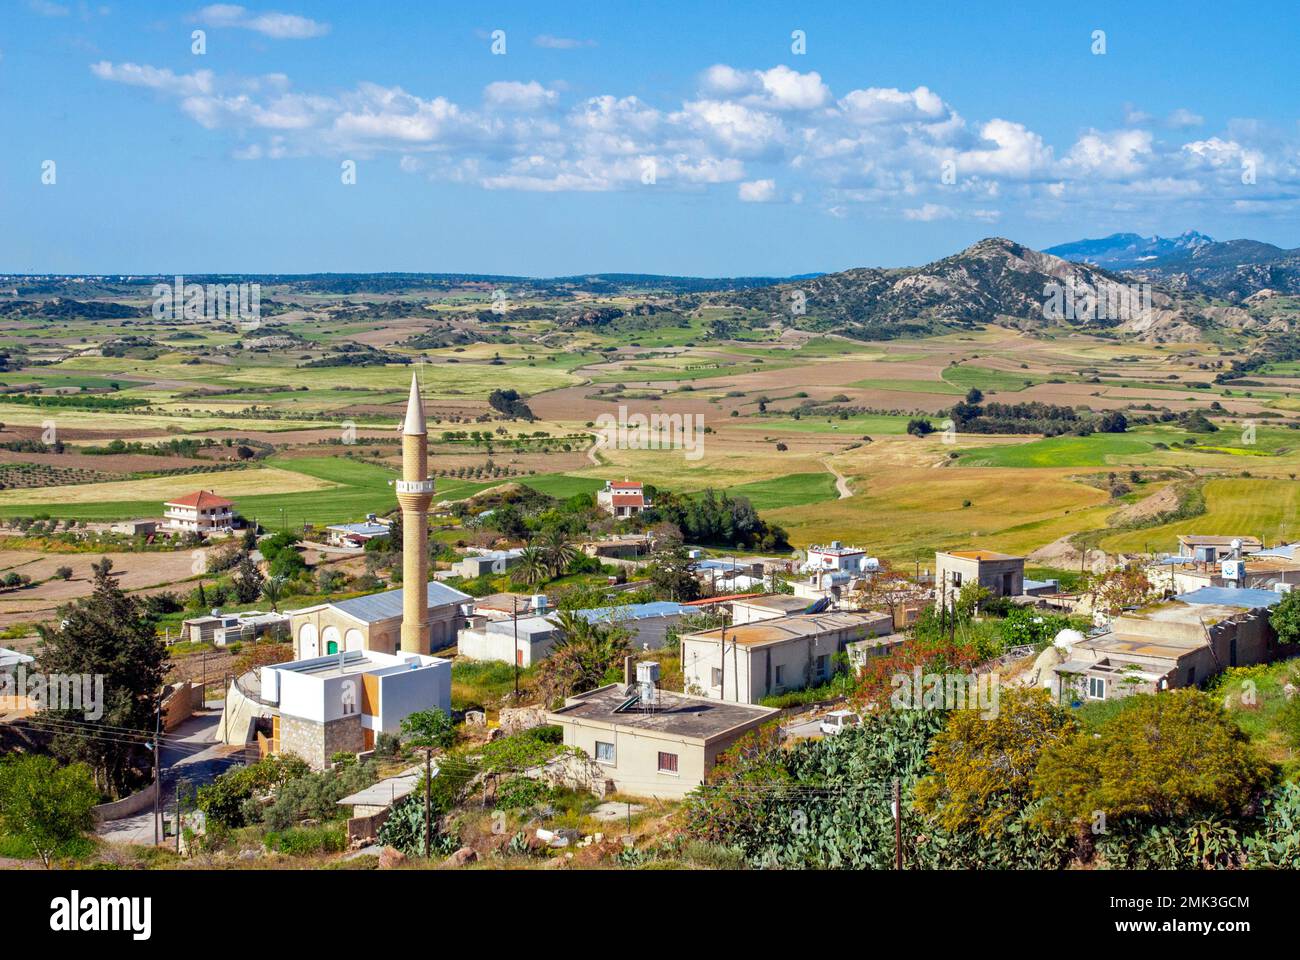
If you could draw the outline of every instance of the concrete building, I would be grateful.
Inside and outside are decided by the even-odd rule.
[[[710,698],[755,705],[764,697],[826,683],[837,669],[835,655],[845,651],[849,643],[894,632],[892,616],[877,612],[855,613],[836,612],[792,615],[688,634],[681,638],[681,658],[685,689]]]
[[[333,546],[363,548],[367,542],[378,537],[388,536],[391,532],[391,523],[377,519],[373,513],[366,520],[361,522],[330,525],[326,527],[328,545]]]
[[[274,634],[282,630],[287,637],[290,630],[290,615],[286,613],[266,613],[258,611],[249,611],[241,613],[225,614],[217,612],[204,616],[186,619],[182,624],[181,640],[200,643],[212,643],[218,646],[225,646],[234,642],[243,642]]]
[[[564,708],[546,714],[548,722],[562,727],[564,745],[579,748],[607,771],[618,792],[639,797],[678,799],[702,783],[720,754],[747,733],[776,718],[776,710],[657,690],[648,699],[639,685],[612,684],[567,699]]]
[[[647,603],[623,605],[579,610],[575,614],[593,623],[607,626],[618,625],[630,631],[629,644],[636,650],[656,650],[662,648],[668,630],[681,622],[682,618],[698,611],[684,605],[670,601],[655,601]]]
[[[936,552],[936,596],[944,607],[952,603],[965,585],[976,582],[991,592],[993,598],[1021,596],[1024,592],[1024,558],[986,550],[966,550],[968,551]]]
[[[505,574],[511,567],[516,565],[524,552],[520,549],[482,551],[468,555],[453,563],[450,569],[453,575],[469,579],[485,575]]]
[[[1062,637],[1039,658],[1039,683],[1061,699],[1100,700],[1201,684],[1226,668],[1271,661],[1277,652],[1276,635],[1269,622],[1269,610],[1282,599],[1277,592],[1245,589],[1204,588],[1116,618],[1107,633],[1090,638],[1077,635]]]
[[[732,618],[731,623],[737,626],[748,623],[810,612],[816,600],[781,594],[769,594],[757,596],[738,598],[731,603]]]
[[[116,521],[109,525],[110,532],[129,536],[151,536],[157,532],[159,525],[159,521],[152,519],[136,519],[132,520]]]
[[[470,616],[469,625],[460,630],[457,639],[457,648],[459,655],[475,660],[491,660],[517,664],[521,668],[532,666],[549,655],[562,631],[552,620],[544,616],[529,615],[527,610],[521,608],[519,619],[507,618],[491,619],[481,616]]]
[[[844,547],[840,541],[836,540],[827,545],[813,545],[808,548],[805,560],[800,569],[803,573],[832,572],[859,575],[879,569],[879,561],[868,556],[864,548]]]
[[[1239,542],[1241,551],[1247,554],[1254,553],[1262,549],[1263,545],[1259,538],[1252,536],[1199,535],[1178,535],[1178,541],[1181,555],[1199,562],[1214,563],[1233,554],[1234,541]]]
[[[393,590],[317,605],[288,612],[296,656],[303,659],[336,653],[341,649],[352,651],[374,651],[391,654],[401,649],[401,633],[406,603],[405,587]],[[461,606],[473,600],[470,596],[439,582],[429,582],[426,586],[426,605],[423,613],[422,644],[432,649],[443,649],[456,641],[457,632],[466,620]]]
[[[597,507],[618,519],[628,518],[639,514],[653,504],[645,497],[642,482],[626,480],[622,481],[606,481],[605,487],[597,492]]]
[[[271,747],[276,754],[296,754],[316,769],[323,769],[336,752],[356,753],[373,748],[378,733],[399,733],[401,721],[411,714],[435,708],[450,713],[451,665],[449,660],[404,652],[396,655],[358,650],[260,668],[261,700],[273,707]]]
[[[227,533],[233,530],[235,519],[234,503],[209,491],[200,491],[164,502],[163,530],[174,533],[192,532],[206,535],[216,533]]]
[[[855,674],[860,674],[870,660],[890,654],[908,639],[905,633],[890,633],[850,642],[846,646],[850,667]]]

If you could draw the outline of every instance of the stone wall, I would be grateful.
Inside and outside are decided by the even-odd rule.
[[[285,715],[280,716],[280,754],[296,754],[308,762],[313,769],[322,770],[328,766],[331,757],[338,752],[358,753],[365,749],[364,736],[360,713],[323,723],[303,718]]]

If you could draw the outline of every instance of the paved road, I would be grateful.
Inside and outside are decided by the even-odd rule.
[[[784,726],[788,737],[811,738],[819,738],[823,736],[820,730],[821,716]]]
[[[162,768],[162,794],[165,810],[173,809],[176,782],[183,778],[191,784],[190,788],[209,783],[217,776],[243,761],[243,748],[224,745],[217,741],[221,710],[205,710],[196,713],[168,735],[161,750],[160,761]],[[135,816],[107,822],[97,825],[96,832],[105,841],[151,845],[154,841],[154,815],[151,809]]]

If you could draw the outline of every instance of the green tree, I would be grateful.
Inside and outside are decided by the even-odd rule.
[[[658,594],[674,601],[683,602],[697,599],[700,594],[700,585],[693,572],[693,563],[685,546],[680,540],[670,540],[660,544],[653,555],[653,561],[649,570],[649,576]]]
[[[1034,793],[1045,801],[1044,814],[1078,825],[1090,823],[1097,811],[1102,811],[1110,822],[1130,818],[1171,820],[1206,813],[1242,811],[1271,780],[1271,767],[1256,754],[1247,737],[1216,701],[1196,689],[1183,689],[1159,694],[1135,694],[1123,710],[1104,721],[1096,731],[1080,733],[1045,749],[1034,778]]]
[[[1300,591],[1293,591],[1283,595],[1282,599],[1273,609],[1270,615],[1270,623],[1277,634],[1279,642],[1285,644],[1292,644],[1300,641]]]
[[[168,661],[167,650],[139,601],[122,592],[112,574],[112,562],[106,557],[93,566],[92,594],[67,606],[58,625],[39,625],[43,645],[39,660],[42,673],[102,678],[103,702],[99,717],[90,720],[89,711],[64,709],[44,711],[52,720],[63,721],[64,730],[51,741],[54,754],[67,762],[86,762],[94,772],[96,785],[103,791],[120,795],[132,788],[132,766],[138,752],[143,750],[142,738],[131,737],[132,731],[151,736],[154,728],[154,716]]]
[[[277,611],[277,604],[282,598],[284,594],[285,581],[283,577],[273,576],[264,581],[261,585],[261,594],[270,604],[273,611]]]
[[[432,748],[445,750],[451,748],[456,740],[455,726],[450,716],[440,709],[434,708],[429,710],[412,713],[401,721],[401,732],[403,743],[419,749]]]
[[[6,833],[21,839],[31,846],[46,868],[50,867],[51,859],[62,849],[93,827],[92,809],[100,798],[90,768],[80,762],[61,767],[53,758],[41,755],[18,755],[0,762],[0,825]]]
[[[578,556],[578,551],[569,540],[564,531],[558,528],[551,528],[542,539],[542,546],[552,577],[558,577],[564,574]]]
[[[520,555],[514,576],[522,583],[530,587],[536,586],[546,582],[550,578],[551,568],[544,551],[537,547],[529,546],[524,548]]]
[[[238,602],[245,604],[254,602],[262,593],[264,579],[258,567],[249,554],[245,553],[241,557],[236,565],[232,578]]]
[[[979,709],[953,709],[943,730],[932,741],[929,756],[932,773],[918,784],[916,794],[918,809],[934,816],[951,832],[973,826],[986,835],[1002,830],[1032,798],[1032,780],[1040,752],[1071,737],[1077,726],[1068,714],[1053,705],[1048,691],[1030,688],[1008,688],[1000,691],[996,715],[986,718]]]

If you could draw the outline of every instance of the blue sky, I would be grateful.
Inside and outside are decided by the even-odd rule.
[[[1039,247],[1119,231],[1174,234],[1187,230],[1300,246],[1300,119],[1292,70],[1300,6],[1293,4],[1092,3],[1074,12],[1049,3],[739,4],[678,3],[493,4],[284,2],[268,5],[7,0],[0,21],[0,272],[191,272],[435,271],[546,275],[611,271],[705,275],[773,275],[926,262],[994,234]],[[194,30],[204,31],[205,53],[192,52]],[[494,31],[504,31],[504,53],[493,53]],[[342,183],[347,162],[355,165],[355,183]]]

